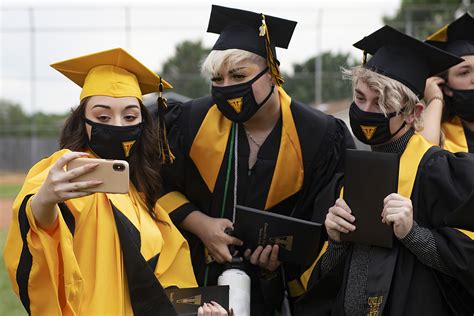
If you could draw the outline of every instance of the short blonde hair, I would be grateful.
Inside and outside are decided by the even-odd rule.
[[[231,69],[241,62],[247,60],[252,62],[262,67],[262,70],[266,65],[266,60],[262,57],[258,55],[244,50],[238,49],[230,49],[226,50],[212,50],[203,62],[201,66],[201,72],[204,77],[209,80],[213,77],[219,74],[222,69]]]
[[[361,66],[357,66],[350,69],[341,68],[343,79],[350,80],[352,81],[353,91],[354,94],[358,82],[361,81],[365,83],[372,90],[379,94],[378,102],[381,112],[386,115],[391,112],[401,113],[404,119],[415,112],[415,105],[423,102],[410,89],[400,82],[370,70]],[[413,127],[418,131],[423,128],[423,122],[421,114],[420,116],[414,118]]]

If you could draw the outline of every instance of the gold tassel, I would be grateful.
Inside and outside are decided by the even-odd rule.
[[[165,120],[165,112],[168,106],[166,98],[163,97],[163,85],[160,77],[159,90],[159,95],[157,100],[158,110],[158,120],[157,124],[158,128],[158,139],[159,137],[158,143],[160,154],[159,160],[163,163],[171,163],[176,159],[172,152],[167,138],[167,134]]]
[[[363,51],[362,64],[363,65],[365,65],[367,61],[367,53],[364,49]]]
[[[259,35],[261,37],[263,36],[265,39],[265,43],[267,56],[266,61],[267,59],[267,64],[271,72],[271,74],[275,81],[278,86],[280,86],[285,82],[283,78],[280,73],[279,67],[277,63],[276,59],[273,54],[270,43],[270,39],[268,27],[265,20],[265,15],[261,13],[262,17],[262,24],[259,29],[260,32]]]

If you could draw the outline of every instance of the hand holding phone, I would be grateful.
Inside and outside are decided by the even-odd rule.
[[[127,161],[121,160],[111,160],[92,158],[77,158],[67,163],[67,170],[71,170],[92,163],[96,163],[99,165],[87,173],[70,180],[70,182],[97,180],[102,181],[102,183],[96,186],[85,189],[82,191],[89,192],[120,193],[128,193],[129,189],[129,165]]]

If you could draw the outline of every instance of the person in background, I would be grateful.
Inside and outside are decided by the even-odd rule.
[[[474,156],[467,154],[453,154],[430,143],[416,131],[422,129],[421,114],[424,106],[421,101],[427,78],[459,63],[463,60],[399,32],[386,25],[353,45],[373,56],[363,65],[344,71],[344,75],[352,80],[354,101],[351,105],[349,114],[352,131],[359,140],[370,145],[373,151],[400,154],[398,190],[385,197],[380,210],[380,221],[392,227],[395,238],[392,249],[342,241],[341,236],[357,229],[357,217],[342,196],[328,211],[325,224],[329,239],[329,247],[313,269],[306,295],[298,303],[297,315],[471,315],[474,311],[474,219],[472,212],[474,205]]]
[[[425,129],[421,133],[430,141],[452,152],[467,152],[474,153],[474,19],[468,12],[461,17],[429,36],[426,42],[445,51],[462,58],[463,62],[454,66],[438,75],[429,78],[426,85],[425,96],[427,107],[424,114],[425,120]]]

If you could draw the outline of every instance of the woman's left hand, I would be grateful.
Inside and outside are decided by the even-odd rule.
[[[278,255],[279,249],[278,245],[268,245],[264,248],[259,245],[252,254],[250,249],[247,249],[244,254],[244,257],[248,260],[254,265],[258,265],[261,268],[267,270],[271,272],[275,271],[280,265],[281,263],[278,259]]]
[[[396,193],[392,193],[384,199],[384,208],[381,215],[382,217],[382,222],[388,225],[393,224],[393,229],[394,233],[398,239],[403,239],[410,231],[413,225],[413,209],[411,200],[400,195]]]
[[[215,302],[211,301],[211,303],[204,303],[202,307],[201,305],[198,309],[198,316],[223,316],[232,315],[226,311],[222,306]]]

